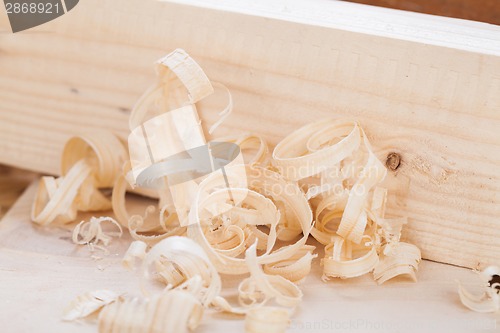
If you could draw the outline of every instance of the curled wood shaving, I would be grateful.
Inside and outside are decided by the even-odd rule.
[[[88,292],[79,296],[74,300],[70,304],[65,310],[62,319],[66,321],[70,321],[84,318],[98,311],[105,306],[113,302],[118,299],[119,295],[111,291],[107,290],[96,290],[98,291]]]
[[[180,227],[176,225],[162,233],[151,233],[151,231],[144,233],[140,230],[144,229],[144,221],[147,220],[148,211],[147,209],[144,217],[139,215],[134,215],[129,218],[128,227],[130,234],[134,240],[142,241],[146,242],[151,245],[153,245],[162,240],[172,236],[185,235],[186,227]],[[164,226],[164,224],[160,224],[160,222],[157,222],[157,225],[154,230],[156,230],[160,227]],[[154,208],[154,206],[150,206],[149,208]],[[149,210],[153,212],[153,209]]]
[[[394,218],[390,219],[380,218],[376,218],[377,226],[377,238],[381,245],[385,244],[382,250],[383,254],[386,255],[394,251],[395,248],[399,246],[400,242],[401,232],[403,227],[407,222],[407,218]]]
[[[160,80],[167,84],[166,91],[169,87],[168,86],[173,78],[173,73],[183,84],[188,92],[190,102],[195,103],[212,94],[213,90],[210,81],[200,66],[182,49],[177,49],[157,61],[158,65],[157,68]]]
[[[128,155],[121,141],[114,135],[111,132],[95,130],[79,136],[72,137],[67,141],[63,150],[61,162],[61,168],[62,176],[66,175],[76,162],[83,159],[89,164],[94,172],[95,186],[98,188],[106,188],[113,187],[117,176],[123,165]]]
[[[297,305],[302,301],[303,294],[300,288],[292,282],[278,275],[268,275],[263,271],[256,252],[258,246],[254,243],[246,252],[245,260],[249,270],[250,276],[242,281],[238,287],[238,299],[241,307],[235,307],[229,304],[227,300],[219,296],[214,299],[213,305],[220,310],[237,314],[246,314],[254,309],[262,307],[272,302],[289,313],[293,311]]]
[[[182,290],[168,290],[149,298],[141,298],[137,297],[131,298],[120,298],[119,300],[108,305],[101,310],[99,314],[98,321],[99,333],[105,333],[119,332],[142,333],[187,332],[198,327],[203,315],[203,307],[196,298],[190,292]]]
[[[304,245],[301,249],[288,258],[283,260],[263,265],[263,269],[266,274],[275,275],[279,275],[297,284],[299,284],[304,281],[311,271],[312,261],[318,255],[311,253],[315,250],[315,246],[308,245]]]
[[[385,251],[385,248],[381,253],[379,262],[375,268],[373,274],[377,283],[381,284],[388,280],[401,275],[407,275],[414,281],[416,281],[416,277],[415,273],[418,269],[418,265],[421,259],[421,254],[419,249],[415,246],[411,244],[403,242],[401,242],[389,251]]]
[[[459,281],[458,291],[460,299],[463,305],[472,310],[478,312],[483,312],[487,313],[498,312],[500,309],[500,267],[494,266],[490,266],[481,271],[479,279],[480,283],[483,288],[483,293],[480,295],[474,295],[465,289]]]
[[[126,208],[126,193],[131,189],[127,180],[124,175],[128,174],[131,168],[131,162],[126,162],[123,169],[123,174],[118,177],[114,186],[112,196],[112,205],[113,211],[118,221],[124,228],[128,229],[132,237],[136,240],[147,242],[151,245],[173,235],[185,235],[185,228],[179,226],[179,221],[174,209],[170,208],[172,205],[171,197],[164,195],[164,192],[157,192],[160,197],[159,206],[163,207],[160,211],[158,219],[147,217],[152,216],[156,209],[154,206],[149,206],[145,212],[145,216],[136,215],[130,216]]]
[[[193,104],[210,95],[214,92],[212,85],[206,75],[198,64],[182,49],[177,49],[157,61],[158,82],[146,91],[137,102],[132,111],[129,121],[130,130],[132,131],[143,123],[148,113],[153,114],[160,114],[176,108],[186,101]]]
[[[187,235],[201,245],[220,273],[233,274],[242,274],[248,272],[248,266],[243,259],[235,257],[257,239],[262,239],[267,241],[266,247],[258,241],[257,246],[267,251],[261,257],[260,262],[264,264],[276,262],[290,258],[305,245],[311,226],[312,214],[309,206],[302,193],[302,202],[297,192],[292,192],[288,198],[285,194],[281,194],[289,199],[288,203],[299,203],[299,206],[292,206],[298,216],[293,219],[301,228],[295,235],[303,231],[303,237],[296,242],[271,251],[278,237],[276,228],[282,221],[280,212],[272,200],[254,190],[242,188],[219,189],[212,186],[219,183],[213,181],[222,175],[210,175],[200,185],[200,190],[192,206],[190,214],[190,226],[187,230]],[[252,171],[247,168],[254,180],[261,180],[252,185],[263,188],[265,184],[279,183],[281,177],[277,174],[272,173],[276,178],[268,178],[264,173],[262,178],[253,175]],[[218,244],[225,243],[224,239],[238,237],[237,234],[246,236],[245,240],[239,237],[238,243],[229,243],[227,247],[221,248]],[[241,169],[226,168],[226,174],[228,178],[236,178]],[[238,206],[228,199],[227,191],[231,192],[233,196],[244,198]],[[254,225],[269,226],[269,235],[262,235]],[[233,232],[241,229],[243,233]],[[214,238],[213,234],[221,236]]]
[[[32,209],[31,218],[33,222],[43,225],[48,225],[55,222],[60,223],[67,223],[75,220],[78,211],[97,211],[111,209],[111,202],[98,190],[101,188],[112,187],[127,155],[122,143],[112,134],[104,131],[95,131],[93,132],[71,138],[65,146],[62,156],[62,176],[58,178],[50,177],[42,177],[38,189]]]
[[[134,268],[137,261],[138,260],[143,260],[146,253],[147,248],[147,244],[145,242],[139,241],[133,241],[130,245],[122,260],[122,263],[124,267],[130,270]]]
[[[126,192],[132,190],[125,176],[130,170],[132,163],[128,162],[124,164],[123,170],[123,174],[118,176],[115,183],[112,194],[112,207],[114,215],[121,226],[128,229],[130,223],[131,217],[126,208]],[[164,217],[164,212],[160,210],[160,225],[156,219],[148,219],[142,218],[142,220],[135,218],[134,219],[133,225],[135,233],[148,232],[154,232],[161,231],[164,224],[161,223]],[[146,217],[155,211],[157,209],[153,206],[152,208],[148,207],[145,212]],[[151,197],[158,196],[158,192],[151,191],[146,194]],[[160,206],[162,205],[162,201],[160,197]],[[139,188],[133,190],[137,192]],[[141,191],[145,189],[141,189]]]
[[[199,245],[189,238],[177,236],[172,236],[159,242],[146,252],[147,247],[146,243],[139,241],[133,242],[129,248],[123,260],[124,265],[130,268],[134,259],[143,259],[142,274],[147,279],[154,279],[164,283],[170,288],[176,288],[184,284],[189,280],[198,277],[201,279],[200,292],[200,300],[205,305],[209,305],[219,295],[221,288],[221,279],[215,268]]]
[[[235,258],[245,250],[246,238],[252,235],[250,226],[259,225],[269,225],[273,236],[267,242],[268,247],[272,247],[276,239],[275,229],[279,219],[279,213],[273,203],[268,199],[256,192],[241,188],[230,188],[232,196],[246,197],[242,204],[246,204],[248,209],[241,205],[233,206],[229,198],[227,189],[217,189],[205,194],[203,200],[201,196],[206,183],[210,182],[210,177],[200,185],[201,190],[198,194],[197,199],[194,203],[190,215],[190,226],[187,230],[187,235],[201,245],[219,272],[230,274],[240,274],[248,272],[247,267],[243,259]],[[245,215],[251,216],[248,221],[242,220]],[[228,238],[237,242],[226,242]]]
[[[269,163],[269,148],[267,143],[265,139],[261,136],[253,134],[243,134],[243,135],[227,137],[218,138],[217,141],[224,142],[229,142],[237,144],[246,156],[245,152],[248,152],[249,158],[245,159],[245,164],[250,165],[258,165],[265,168]]]
[[[307,125],[295,131],[278,143],[273,152],[273,162],[281,173],[289,180],[296,181],[315,175],[331,167],[335,166],[344,159],[350,156],[359,147],[360,141],[360,131],[357,122],[345,121],[326,120]],[[328,145],[331,139],[343,137],[335,144]]]
[[[271,199],[280,212],[280,222],[277,228],[277,239],[284,241],[292,241],[298,236],[302,234],[303,236],[301,240],[297,242],[303,245],[307,239],[312,227],[313,214],[307,199],[298,184],[286,180],[283,176],[278,173],[260,166],[255,165],[246,168],[246,172],[250,188],[258,192]],[[295,250],[300,248],[298,245]],[[290,256],[293,253],[289,252]]]
[[[74,229],[72,235],[72,239],[73,243],[81,245],[90,245],[93,247],[99,247],[99,243],[103,243],[102,244],[106,253],[105,247],[108,246],[113,236],[104,232],[101,225],[104,222],[109,222],[117,227],[119,231],[117,236],[121,237],[123,233],[121,226],[113,219],[109,217],[93,217],[88,221],[81,221]]]
[[[281,308],[275,307],[262,306],[251,309],[247,312],[245,319],[245,333],[259,333],[263,332],[274,333],[284,333],[289,324],[290,320],[290,313],[286,310]]]
[[[299,304],[303,296],[302,291],[293,283],[279,275],[268,275],[264,273],[258,261],[256,250],[256,243],[246,251],[246,260],[250,273],[250,277],[242,281],[238,287],[239,293],[239,301],[244,306],[252,306],[256,304],[264,304],[273,299],[278,305],[293,308]]]
[[[233,108],[233,102],[232,95],[228,88],[224,85],[220,83],[216,82],[214,82],[214,86],[220,87],[224,90],[228,97],[228,103],[226,107],[220,112],[219,113],[220,118],[211,126],[209,130],[209,134],[213,134],[214,131],[231,115]]]
[[[91,172],[90,167],[83,159],[75,164],[66,177],[56,179],[53,177],[42,177],[40,182],[32,209],[31,218],[33,222],[43,225],[47,225],[54,222],[65,223],[72,221],[76,218],[77,208],[76,198],[80,187]]]
[[[347,239],[359,244],[360,243],[367,224],[367,216],[364,209],[370,190],[384,178],[386,173],[386,169],[383,165],[369,149],[368,161],[361,172],[361,175],[357,181],[350,190],[349,195],[339,227],[337,231],[337,234]],[[367,148],[368,146],[365,135],[363,136]]]
[[[324,245],[330,244],[337,238],[336,231],[339,225],[345,205],[347,201],[347,192],[345,192],[341,195],[329,196],[321,200],[317,206],[315,212],[316,218],[316,222],[312,231],[311,232],[314,238]]]
[[[491,291],[486,291],[481,295],[475,295],[466,290],[460,283],[458,291],[462,304],[471,310],[478,312],[488,313],[497,312],[500,308],[500,298],[498,294]]]
[[[370,241],[369,236],[365,244],[359,245],[339,237],[338,236],[333,244],[325,246],[325,258],[323,258],[321,262],[324,268],[323,275],[323,280],[327,280],[331,277],[348,278],[357,277],[365,274],[373,270],[378,263],[379,259],[375,247]]]

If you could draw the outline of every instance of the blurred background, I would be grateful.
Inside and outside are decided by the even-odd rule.
[[[1,219],[22,193],[27,186],[34,180],[36,179],[38,175],[32,172],[22,170],[1,165],[0,166],[0,219]]]
[[[404,10],[442,16],[458,18],[478,21],[500,25],[500,0],[344,0],[346,1],[384,7]]]

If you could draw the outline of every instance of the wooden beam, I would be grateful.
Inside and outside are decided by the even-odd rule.
[[[253,131],[264,134],[272,144],[303,124],[328,116],[357,118],[365,128],[381,160],[393,151],[402,155],[402,165],[391,175],[400,199],[391,203],[390,213],[408,215],[410,219],[406,237],[421,247],[425,258],[474,268],[478,262],[500,263],[500,103],[500,27],[484,24],[326,0],[275,2],[259,0],[244,8],[245,1],[186,1],[182,3],[149,1],[86,0],[61,18],[33,30],[17,34],[0,33],[0,162],[45,173],[58,173],[59,154],[66,139],[76,133],[96,127],[107,128],[125,137],[127,133],[127,114],[134,102],[154,79],[153,62],[176,47],[184,48],[201,63],[211,79],[225,83],[234,93],[235,112],[216,135]],[[201,117],[208,126],[217,118],[216,109],[224,103],[216,96],[200,103]],[[0,21],[0,29],[9,30],[4,16]]]

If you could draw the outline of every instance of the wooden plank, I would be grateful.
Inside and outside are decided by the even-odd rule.
[[[500,27],[478,23],[368,7],[356,4],[322,0],[277,2],[256,1],[244,8],[245,1],[185,1],[181,4],[173,2],[100,0],[87,0],[59,19],[26,33],[0,35],[0,162],[48,173],[58,173],[58,157],[65,140],[73,134],[94,127],[107,128],[123,136],[127,134],[127,114],[134,102],[154,79],[152,65],[155,60],[176,47],[183,47],[198,60],[213,80],[223,82],[234,92],[235,113],[216,135],[253,131],[264,134],[272,144],[303,124],[327,116],[357,118],[363,124],[382,161],[391,151],[402,155],[402,164],[392,176],[400,199],[391,203],[390,213],[409,215],[410,221],[405,237],[422,248],[424,258],[475,268],[478,261],[500,264],[500,168]],[[224,103],[217,96],[201,103],[201,118],[210,125],[217,117],[215,110]],[[8,29],[4,17],[0,26]]]
[[[71,228],[40,228],[30,222],[29,211],[35,190],[35,183],[22,197],[0,223],[0,293],[2,297],[0,304],[0,319],[4,324],[3,329],[8,332],[72,332],[76,333],[97,332],[97,326],[91,322],[66,323],[60,320],[63,310],[77,295],[93,290],[107,289],[139,296],[139,281],[135,273],[127,271],[121,266],[120,261],[131,239],[127,235],[121,240],[113,240],[110,246],[110,255],[99,261],[91,259],[87,248],[73,245],[69,238]],[[458,298],[456,280],[462,281],[467,288],[474,288],[477,275],[467,269],[425,261],[421,263],[418,274],[419,282],[415,283],[402,279],[377,286],[370,275],[348,280],[337,280],[327,283],[322,282],[319,261],[315,259],[312,272],[301,286],[305,298],[293,318],[288,332],[304,333],[308,332],[333,331],[370,333],[383,331],[387,333],[408,332],[442,332],[472,333],[477,332],[493,332],[497,327],[496,319],[489,314],[475,313],[462,306]],[[244,332],[242,319],[207,312],[202,325],[195,331],[199,333],[218,332]],[[231,288],[237,285],[238,280],[224,275],[224,294],[231,295]],[[138,203],[131,201],[129,205],[134,206]]]

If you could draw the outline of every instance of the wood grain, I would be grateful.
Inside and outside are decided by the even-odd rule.
[[[391,202],[390,213],[409,215],[410,222],[405,237],[422,248],[424,258],[474,268],[478,262],[500,264],[500,42],[500,27],[477,23],[324,0],[276,2],[256,1],[244,8],[245,1],[187,1],[183,3],[150,1],[86,0],[61,18],[31,31],[16,34],[0,33],[0,162],[46,173],[58,173],[59,154],[66,139],[75,133],[95,127],[107,128],[123,136],[127,135],[127,115],[134,102],[154,79],[153,62],[176,47],[184,48],[201,63],[211,79],[225,83],[234,94],[235,112],[216,135],[253,131],[264,134],[272,144],[301,125],[323,117],[350,117],[360,120],[382,160],[393,151],[402,155],[402,164],[391,176],[393,188],[400,196]],[[222,92],[200,104],[201,117],[208,126],[217,119],[216,110],[224,104]],[[4,17],[0,26],[8,30]]]
[[[110,255],[98,261],[91,259],[87,247],[74,245],[69,238],[71,228],[40,228],[29,221],[29,210],[34,196],[36,183],[35,182],[0,223],[0,318],[4,332],[26,332],[49,333],[57,332],[90,333],[97,332],[97,326],[92,320],[69,323],[60,321],[63,311],[76,296],[93,290],[106,289],[131,295],[140,295],[138,274],[122,268],[120,261],[130,241],[126,233],[122,239],[114,239],[109,247]],[[426,261],[422,261],[418,274],[419,283],[413,283],[401,278],[378,287],[370,275],[354,279],[332,281],[328,283],[322,282],[319,261],[315,259],[312,272],[301,286],[305,296],[287,331],[291,333],[331,332],[336,331],[370,333],[380,332],[393,333],[404,331],[409,333],[426,332],[488,333],[497,331],[498,325],[494,316],[470,311],[460,304],[455,280],[459,280],[472,291],[477,285],[477,275],[469,270]],[[226,316],[207,311],[197,333],[222,332],[244,332],[244,319],[232,316]],[[239,279],[223,276],[224,296],[234,295]],[[131,200],[130,205],[134,207],[138,204]]]

